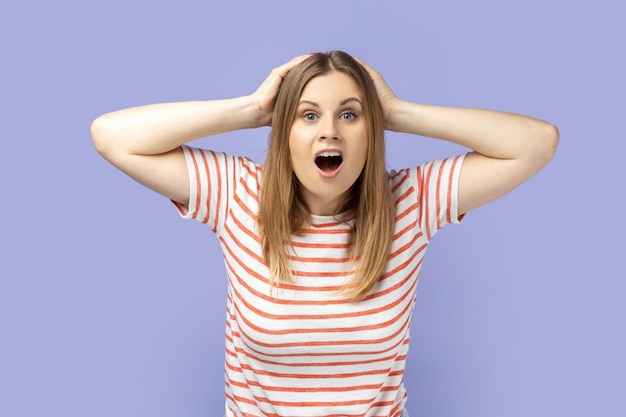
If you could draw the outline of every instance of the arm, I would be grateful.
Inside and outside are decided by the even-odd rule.
[[[274,99],[284,76],[306,56],[301,56],[273,70],[269,76],[254,93],[248,96],[224,100],[153,104],[121,110],[101,116],[92,123],[91,130],[93,142],[98,152],[115,166],[145,186],[183,205],[188,205],[189,195],[189,179],[185,160],[180,146],[190,141],[203,137],[240,129],[253,128],[271,124],[271,117]]]
[[[417,104],[398,99],[386,84],[380,75],[364,63],[376,86],[383,109],[388,130],[409,133],[449,141],[469,148],[474,151],[467,156],[462,167],[459,180],[459,216],[477,207],[499,198],[523,183],[547,164],[554,154],[559,140],[559,133],[555,126],[543,121],[525,116],[488,110],[456,108]]]

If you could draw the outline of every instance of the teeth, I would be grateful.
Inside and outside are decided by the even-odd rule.
[[[324,151],[317,156],[322,157],[339,157],[340,155],[340,153],[336,151]]]

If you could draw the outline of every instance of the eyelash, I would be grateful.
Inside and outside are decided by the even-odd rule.
[[[351,111],[346,111],[341,113],[339,117],[341,118],[346,115],[350,115],[352,117],[348,119],[342,119],[345,120],[353,120],[357,118],[358,117],[356,113]],[[310,119],[307,117],[312,116],[318,117],[315,113],[311,112],[304,112],[302,116],[305,120],[309,121],[313,121],[315,119]]]

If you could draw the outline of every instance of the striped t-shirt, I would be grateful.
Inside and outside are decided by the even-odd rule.
[[[310,227],[301,235],[294,235],[290,260],[295,281],[270,290],[267,265],[263,258],[256,218],[258,206],[262,167],[248,159],[184,146],[190,177],[190,207],[177,206],[182,217],[199,220],[216,233],[222,248],[228,280],[225,366],[226,416],[400,416],[407,396],[403,383],[403,377],[409,344],[409,330],[418,279],[426,247],[434,234],[446,224],[460,222],[457,207],[458,179],[463,156],[426,163],[416,168],[391,172],[389,177],[396,209],[396,223],[388,264],[379,282],[363,301],[347,302],[339,291],[353,275],[356,266],[347,260],[347,241],[353,219],[348,216],[312,216]]]

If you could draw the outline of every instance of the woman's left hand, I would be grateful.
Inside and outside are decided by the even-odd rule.
[[[368,72],[375,86],[381,105],[385,122],[385,128],[389,130],[395,130],[393,118],[394,112],[393,107],[400,101],[379,73],[363,61],[357,58],[355,58]]]

